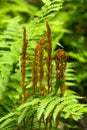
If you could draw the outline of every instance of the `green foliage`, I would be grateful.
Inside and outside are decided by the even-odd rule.
[[[2,62],[0,65],[0,73],[1,71],[0,75],[1,79],[0,80],[1,80],[0,85],[1,83],[0,87],[0,91],[2,96],[2,93],[5,89],[6,86],[9,86],[9,84],[11,84],[13,78],[14,80],[14,75],[12,75],[15,71],[16,62],[18,65],[17,61],[18,63],[20,52],[21,54],[21,47],[22,39],[21,35],[22,36],[21,34],[22,32],[20,28],[19,30],[20,26],[19,27],[18,23],[17,19],[16,19],[12,20],[11,25],[10,22],[6,31],[5,30],[2,36],[1,34],[0,41],[0,59]],[[18,78],[20,74],[20,70],[18,69],[16,69],[15,78],[15,80],[21,81]],[[15,87],[15,84],[12,84],[14,85],[10,87],[13,87],[15,90],[17,88],[14,88]],[[16,66],[20,67],[19,65]],[[17,81],[16,84],[17,86]],[[13,21],[15,20],[15,22]]]
[[[49,115],[52,114],[54,121],[54,123],[56,119],[60,112],[63,114],[61,114],[65,119],[68,118],[72,118],[77,121],[79,119],[80,119],[83,114],[84,113],[80,113],[81,109],[85,108],[86,107],[87,109],[87,106],[79,103],[77,99],[81,99],[81,97],[79,97],[79,96],[72,93],[72,91],[66,91],[65,96],[61,98],[57,96],[52,98],[52,97],[49,96],[48,98],[42,100],[40,106],[39,104],[38,115],[38,119],[40,119],[43,113],[44,115],[44,119],[46,120]]]
[[[81,104],[77,101],[83,98],[81,97],[79,97],[75,92],[67,90],[64,97],[60,97],[59,94],[57,96],[51,97],[51,95],[49,95],[45,98],[41,99],[40,98],[36,98],[21,105],[13,112],[12,112],[9,114],[1,118],[0,120],[1,126],[0,124],[0,129],[4,130],[8,128],[11,129],[16,128],[18,127],[22,129],[22,125],[23,125],[22,123],[25,117],[26,119],[26,121],[30,121],[31,117],[32,116],[34,115],[38,121],[42,118],[42,116],[44,117],[44,121],[46,121],[47,118],[52,115],[52,119],[55,123],[57,117],[59,116],[59,113],[61,113],[61,117],[66,118],[64,119],[69,118],[74,119],[76,121],[82,117],[83,116],[83,112],[87,112],[87,105]],[[35,124],[34,123],[35,129],[37,124],[36,123]],[[29,128],[29,124],[26,124],[28,128]],[[14,127],[14,123],[15,121],[15,125]],[[43,129],[43,124],[42,127]],[[38,105],[39,103],[39,107]]]
[[[24,0],[3,0],[5,1],[1,0],[0,3],[0,20],[1,18],[0,23],[0,28],[2,29],[6,27],[8,21],[12,19],[10,18],[16,17],[14,16],[19,16],[24,18],[21,20],[25,21],[29,19],[31,14],[31,16],[35,16],[34,15],[37,10],[37,6],[36,8],[35,6],[31,4],[27,4]]]
[[[87,6],[87,2],[84,0],[82,0],[78,2],[78,0],[72,1],[74,0],[68,1],[70,0],[65,0],[65,2],[62,10],[60,14],[59,15],[59,19],[64,21],[64,28],[66,28],[70,31],[72,32],[70,33],[63,33],[65,34],[61,37],[60,41],[61,43],[64,47],[67,52],[67,54],[69,58],[70,61],[73,61],[75,67],[76,81],[78,85],[78,87],[76,87],[76,91],[78,91],[78,93],[82,95],[86,95],[85,90],[86,92],[87,81],[86,83],[87,75],[86,77],[87,68],[86,63],[87,65],[87,50],[86,52],[87,44],[86,46],[87,38],[87,34],[85,29],[87,28],[87,22],[86,24],[87,16],[86,18],[87,14],[86,10]]]
[[[29,121],[31,120],[29,119],[35,112],[37,107],[35,107],[37,103],[38,104],[40,100],[38,99],[34,99],[31,101],[21,105],[13,112],[12,112],[5,116],[0,119],[0,124],[1,122],[0,129],[2,129],[3,130],[9,128],[9,129],[13,129],[12,125],[13,126],[15,127],[13,128],[16,128],[20,126],[21,127],[23,119],[26,117],[30,120]],[[33,107],[32,108],[32,109],[29,108]]]
[[[51,0],[47,1],[42,1],[46,4],[42,7],[42,11],[41,9],[40,11],[36,13],[36,16],[38,16],[38,22],[42,22],[44,20],[48,18],[51,19],[49,18],[53,19],[51,18],[56,15],[54,14],[62,8],[62,0],[56,1],[58,0],[54,0],[50,1]]]

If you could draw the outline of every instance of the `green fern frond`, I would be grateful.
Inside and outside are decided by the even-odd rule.
[[[70,63],[67,63],[67,67],[65,72],[66,82],[65,84],[67,84],[65,85],[69,87],[73,86],[77,86],[77,84],[76,79],[77,81],[75,73],[75,67],[74,63],[71,62],[72,63],[68,62]]]
[[[0,121],[1,122],[6,119],[13,116],[15,114],[11,112],[12,113],[10,113],[7,115],[1,118]]]
[[[74,103],[72,104],[67,106],[62,110],[66,113],[64,116],[64,118],[68,118],[73,115],[73,114],[77,116],[78,115],[78,111],[86,106],[87,105],[77,104],[79,103],[75,104]],[[73,104],[73,108],[72,107]],[[80,114],[81,116],[81,113]]]
[[[6,27],[8,20],[10,21],[11,19],[12,18],[16,16],[19,16],[23,18],[22,21],[25,21],[26,19],[26,15],[28,20],[30,18],[30,14],[32,18],[33,17],[35,13],[38,9],[37,7],[32,4],[29,3],[28,5],[27,2],[22,0],[3,0],[5,1],[0,0],[0,20],[1,18],[0,23],[0,28],[4,29],[2,28]]]
[[[15,118],[10,118],[6,120],[0,125],[0,129],[3,130],[5,130],[10,127],[11,127],[12,130],[12,126],[15,126],[15,124],[11,125],[9,124],[13,124],[11,123],[15,121]]]
[[[30,102],[26,102],[26,103],[21,105],[16,109],[19,111],[25,108],[30,106],[34,106],[34,105],[39,103],[40,99],[39,101],[39,98],[35,98],[37,99],[34,99]]]
[[[41,117],[43,113],[45,121],[50,115],[51,114],[55,122],[56,120],[56,119],[60,112],[62,116],[63,115],[64,118],[68,118],[72,117],[73,119],[77,119],[77,120],[81,118],[84,112],[81,113],[81,108],[82,110],[85,109],[86,112],[87,108],[86,110],[85,107],[87,107],[87,105],[83,104],[80,104],[78,101],[78,99],[82,99],[83,98],[79,96],[74,93],[72,92],[74,91],[68,91],[67,93],[67,90],[64,97],[60,97],[58,96],[54,98],[53,97],[50,101],[48,98],[41,101],[41,104],[40,102],[39,107],[37,111],[38,121]],[[77,116],[78,116],[78,118],[74,118]]]
[[[38,114],[37,113],[38,119],[39,120],[40,119],[46,108],[46,107],[53,99],[49,97],[47,97],[47,98],[42,100],[42,101],[39,105],[37,112]]]
[[[0,89],[1,95],[2,95],[4,91],[7,84],[9,83],[10,77],[12,73],[14,64],[18,62],[19,56],[21,52],[22,38],[22,29],[20,29],[20,27],[18,23],[21,20],[19,20],[20,18],[18,17],[10,21],[8,25],[7,30],[5,30],[2,34],[1,36],[0,34],[0,61],[2,61],[0,65],[0,73],[1,71],[0,75],[1,79],[0,80],[1,80],[0,85],[1,83],[0,87]]]
[[[52,1],[45,2],[44,0],[45,5],[42,7],[42,10],[36,13],[36,16],[38,16],[38,23],[41,23],[39,22],[46,20],[50,15],[51,17],[50,18],[52,19],[52,13],[54,17],[55,15],[55,13],[59,11],[62,7],[62,1],[60,0],[61,1],[54,0]]]
[[[35,107],[39,102],[41,100],[37,99],[35,99],[31,101],[21,105],[13,112],[10,113],[0,119],[0,125],[1,123],[0,128],[0,129],[5,130],[3,129],[7,130],[6,129],[8,126],[10,130],[10,125],[11,123],[15,125],[15,126],[16,128],[19,123],[20,124],[23,120],[25,116],[26,117],[28,113],[28,117],[33,114],[34,114],[35,110],[36,112],[37,107]],[[31,105],[32,109],[31,111],[30,107]],[[16,123],[16,124],[12,123],[15,122],[16,122]],[[18,124],[17,124],[17,123],[18,121]]]
[[[58,101],[56,100],[52,100],[54,101],[50,102],[46,108],[45,112],[44,113],[45,116],[44,117],[45,121],[47,118],[54,109],[55,107],[58,103]]]
[[[20,124],[26,116],[27,113],[29,108],[26,108],[21,114],[18,119],[18,124]]]

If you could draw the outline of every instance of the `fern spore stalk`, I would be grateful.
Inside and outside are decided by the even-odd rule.
[[[22,53],[22,88],[23,94],[23,98],[22,99],[24,104],[26,97],[26,87],[25,80],[26,70],[25,72],[26,66],[26,51],[28,43],[28,40],[26,38],[26,29],[24,25],[23,28],[23,40]]]
[[[44,48],[43,44],[44,46],[44,41],[45,37],[44,36],[40,38],[38,49],[38,54],[39,52],[38,56],[39,60],[38,58],[39,62],[38,60],[39,64],[39,76],[40,88],[39,86],[40,91],[40,95],[43,95],[44,93],[43,79],[44,73],[44,67],[43,63],[44,57]]]
[[[61,90],[61,95],[63,96],[64,95],[65,87],[65,80],[64,73],[66,69],[67,59],[66,52],[62,49],[58,49],[56,52],[55,56],[56,70],[56,80],[57,84],[59,82],[61,82],[60,88]]]
[[[28,40],[26,38],[26,28],[27,27],[23,26],[23,40],[22,53],[22,90],[23,94],[22,98],[22,102],[25,103],[26,99],[26,84],[25,83],[26,73],[25,68],[26,70],[26,53],[28,42]],[[24,117],[23,124],[24,130],[26,130],[26,122]]]
[[[34,96],[37,88],[38,78],[38,67],[37,54],[38,54],[37,45],[34,50],[34,56],[32,70],[32,78],[33,90],[33,94]]]
[[[51,43],[52,39],[51,34],[51,30],[49,25],[47,21],[46,23],[47,31],[47,35],[48,43],[46,44],[48,56],[46,58],[47,71],[46,76],[47,74],[47,79],[48,91],[48,95],[52,90],[52,41]]]

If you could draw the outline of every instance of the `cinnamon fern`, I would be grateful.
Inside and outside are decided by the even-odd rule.
[[[61,0],[41,0],[44,4],[41,10],[35,14],[34,19],[27,24],[21,24],[21,18],[17,17],[8,22],[7,29],[3,31],[0,35],[0,93],[0,130],[8,130],[6,129],[13,130],[39,130],[43,129],[47,130],[51,128],[57,130],[62,122],[61,119],[72,119],[76,121],[79,119],[81,119],[84,113],[87,112],[87,105],[79,103],[83,98],[78,95],[73,91],[69,90],[69,87],[76,86],[76,76],[73,68],[75,67],[73,63],[67,61],[67,54],[64,49],[55,49],[61,45],[56,42],[58,40],[58,36],[54,37],[53,34],[56,32],[52,32],[52,28],[57,25],[60,26],[60,23],[53,26],[53,20],[61,8],[63,1]]]

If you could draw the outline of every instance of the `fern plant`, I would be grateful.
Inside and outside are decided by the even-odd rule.
[[[84,112],[87,112],[87,106],[78,102],[79,96],[75,92],[67,90],[67,87],[71,85],[71,86],[75,85],[75,81],[76,79],[72,68],[74,63],[67,63],[67,59],[66,52],[62,49],[55,50],[57,44],[55,40],[52,40],[50,24],[53,28],[53,21],[50,21],[53,17],[61,7],[62,1],[53,0],[53,1],[48,0],[47,2],[44,1],[45,4],[40,12],[37,12],[34,20],[24,26],[20,24],[20,18],[12,19],[9,23],[7,30],[4,31],[2,35],[0,35],[0,61],[3,61],[0,65],[0,91],[1,95],[0,100],[1,100],[0,107],[1,114],[0,115],[1,119],[0,120],[0,129],[4,130],[8,129],[10,130],[17,129],[21,130],[38,129],[48,129],[50,128],[55,129],[59,129],[59,126],[62,121],[61,118],[66,118],[64,119],[70,118],[76,120],[76,121],[81,118]],[[45,21],[47,26],[45,28]],[[47,20],[51,22],[48,23]],[[22,31],[22,26],[24,27]],[[9,104],[6,103],[9,102]]]

